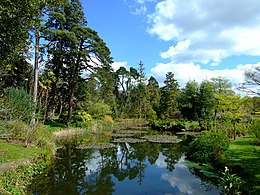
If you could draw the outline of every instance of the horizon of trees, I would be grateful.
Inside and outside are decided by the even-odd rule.
[[[54,116],[69,123],[79,116],[83,112],[87,113],[96,118],[101,118],[106,115],[110,115],[115,118],[178,119],[196,120],[203,119],[215,119],[219,117],[225,117],[235,121],[246,115],[260,111],[259,101],[260,71],[259,67],[245,73],[246,81],[239,87],[245,91],[250,90],[249,85],[257,86],[254,91],[250,91],[256,97],[241,97],[232,90],[230,81],[222,77],[213,78],[199,83],[194,80],[188,81],[184,87],[180,88],[179,82],[174,78],[174,72],[168,72],[164,81],[164,86],[160,86],[156,78],[151,76],[148,80],[145,76],[145,66],[141,60],[137,69],[131,66],[129,70],[121,66],[117,71],[113,71],[111,65],[113,61],[110,51],[106,44],[99,36],[97,32],[87,26],[87,21],[84,15],[83,9],[79,0],[43,0],[39,1],[27,0],[22,3],[18,0],[13,1],[8,0],[0,3],[0,8],[2,15],[0,23],[0,45],[2,49],[0,53],[0,90],[3,95],[5,89],[9,87],[24,89],[28,94],[32,94],[35,107],[32,113],[32,119],[36,118],[43,121],[52,120]],[[34,45],[35,64],[33,68],[28,61],[31,45]]]

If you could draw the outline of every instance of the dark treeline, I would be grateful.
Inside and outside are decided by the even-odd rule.
[[[81,4],[79,0],[61,0],[57,1],[47,0],[36,1],[30,0],[8,0],[0,3],[1,15],[0,27],[1,31],[0,36],[0,88],[2,92],[8,87],[23,89],[33,97],[33,101],[36,108],[32,112],[37,118],[44,121],[51,120],[55,117],[67,122],[71,122],[78,117],[86,117],[90,115],[95,118],[99,118],[109,114],[114,118],[177,119],[197,120],[202,119],[212,119],[224,116],[234,121],[248,114],[257,113],[259,109],[259,98],[241,97],[235,94],[230,83],[227,79],[220,77],[198,83],[192,80],[186,83],[185,87],[181,89],[178,82],[174,77],[174,70],[166,74],[164,85],[160,87],[158,82],[152,75],[148,80],[145,76],[144,64],[140,61],[137,69],[132,67],[128,70],[122,66],[114,72],[111,66],[113,62],[109,49],[104,42],[94,30],[88,27]],[[258,79],[260,70],[256,67],[255,71],[247,73],[249,82],[253,72],[257,75],[252,77]],[[33,48],[34,68],[30,65],[29,60],[33,57],[29,55]],[[241,88],[246,89],[245,84]]]

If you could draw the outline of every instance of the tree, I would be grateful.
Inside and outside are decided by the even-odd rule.
[[[219,76],[220,77],[213,78],[211,79],[213,87],[215,91],[215,93],[222,94],[234,94],[234,92],[235,91],[231,90],[232,84],[229,80],[223,77]]]
[[[216,96],[217,94],[228,95],[235,95],[235,92],[231,89],[232,85],[232,83],[227,79],[223,77],[219,77],[215,78],[212,78],[212,83],[215,94],[215,107],[214,112],[215,112],[214,116],[215,120],[217,116],[217,112],[220,111],[219,105],[220,105]]]
[[[197,120],[199,116],[199,107],[200,109],[199,100],[199,87],[198,83],[194,80],[195,81],[191,81],[187,82],[185,88],[184,87],[181,91],[180,100],[180,109],[183,116],[189,120]]]
[[[57,90],[68,95],[62,98],[67,102],[68,116],[68,122],[70,121],[73,113],[74,98],[78,83],[83,72],[84,71],[96,72],[99,68],[109,68],[112,62],[109,49],[104,42],[95,31],[87,27],[87,22],[84,16],[83,9],[79,0],[67,0],[65,4],[53,6],[49,13],[49,18],[45,28],[44,35],[45,40],[48,42],[48,53],[49,57],[48,62],[48,69],[52,70],[56,78],[56,82],[52,84],[51,97],[54,101],[57,94]],[[59,79],[62,80],[62,85],[58,86]],[[50,104],[49,110],[53,109]]]
[[[249,97],[241,98],[241,97],[237,95],[217,94],[216,93],[216,97],[219,103],[218,107],[222,112],[220,116],[221,118],[222,119],[227,122],[231,122],[233,127],[233,135],[234,141],[236,138],[237,130],[236,125],[242,118],[247,112],[246,104],[244,104],[248,101]]]
[[[149,102],[152,107],[152,108],[157,114],[159,111],[160,95],[160,91],[159,84],[155,78],[156,77],[151,76],[148,81],[147,88],[147,97]]]
[[[238,88],[239,89],[251,95],[253,95],[260,96],[260,66],[255,66],[254,69],[245,71],[244,75],[245,77],[245,82],[241,84]]]
[[[206,80],[201,82],[199,89],[199,108],[198,117],[204,119],[209,119],[212,117],[214,108],[215,108],[215,103],[216,103],[215,99],[215,95],[213,86],[211,82]]]
[[[139,73],[138,72],[135,68],[132,67],[131,66],[129,72],[125,67],[121,67],[116,71],[116,75],[117,84],[116,91],[117,101],[119,113],[122,116],[127,116],[132,110],[131,105],[132,107],[131,101],[131,93],[134,88],[136,85],[136,81],[137,81],[139,77]]]
[[[32,114],[31,125],[33,128],[35,125],[35,117],[37,106],[38,85],[39,67],[40,49],[41,29],[43,26],[45,14],[45,11],[49,8],[56,5],[64,3],[66,1],[60,0],[39,0],[34,2],[34,6],[35,8],[33,13],[34,19],[32,23],[32,31],[35,39],[34,42],[34,60],[33,79],[33,100],[35,107],[33,110]]]
[[[174,75],[172,72],[168,72],[166,75],[166,80],[164,81],[165,85],[161,89],[160,109],[160,116],[162,117],[166,117],[166,118],[170,117],[175,113],[173,112],[177,111],[178,105],[179,89],[179,85],[176,79],[174,79]]]
[[[145,69],[144,65],[142,61],[141,60],[138,64],[139,68],[139,76],[138,74],[139,77],[138,82],[141,83],[146,81],[145,73]]]
[[[31,84],[32,76],[32,68],[30,64],[25,59],[21,57],[22,58],[18,58],[11,63],[0,67],[0,88],[1,90],[8,87],[21,88],[25,89],[29,94]]]
[[[0,2],[0,30],[1,28],[0,37],[0,66],[6,65],[11,63],[19,57],[28,51],[30,42],[29,35],[29,30],[31,26],[31,22],[33,21],[33,10],[35,10],[34,3],[33,5],[34,0],[5,0]]]

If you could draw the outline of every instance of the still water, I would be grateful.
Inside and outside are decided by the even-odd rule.
[[[108,194],[123,195],[141,195],[145,194],[154,195],[168,195],[191,194],[199,195],[208,194],[220,194],[220,191],[212,184],[199,178],[192,169],[188,168],[185,164],[185,157],[182,151],[182,146],[179,144],[163,144],[146,142],[144,143],[138,143],[134,144],[124,143],[117,144],[116,147],[107,149],[80,149],[69,147],[69,146],[62,148],[58,151],[56,160],[53,166],[45,176],[48,178],[48,187],[41,188],[37,189],[35,194],[72,195],[77,194],[104,195]]]

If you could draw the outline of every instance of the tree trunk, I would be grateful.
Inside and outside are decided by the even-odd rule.
[[[70,93],[68,105],[69,105],[68,112],[68,124],[69,124],[72,118],[73,104],[74,90],[75,89],[71,89],[71,92]]]
[[[49,90],[47,89],[45,96],[44,110],[43,123],[45,123],[47,114],[47,108],[48,102]]]
[[[39,31],[40,30],[36,29],[35,36],[35,54],[34,71],[34,77],[33,94],[33,100],[34,106],[32,114],[31,122],[30,124],[32,127],[35,126],[35,119],[37,104],[37,98],[38,82],[38,74],[39,66],[38,68],[39,52],[39,39],[40,41]]]
[[[82,51],[83,47],[84,40],[82,40],[80,44],[79,52],[77,58],[75,65],[75,67],[73,71],[71,80],[70,84],[71,82],[68,104],[69,105],[68,112],[68,118],[67,125],[71,122],[73,109],[73,105],[74,101],[73,100],[77,85],[78,81],[78,77],[80,64],[81,56],[80,52]]]

